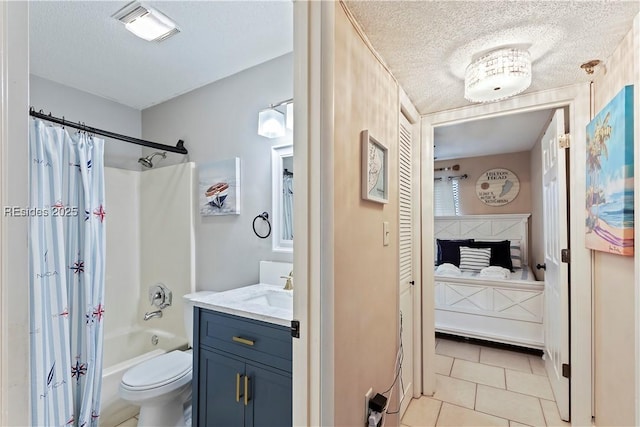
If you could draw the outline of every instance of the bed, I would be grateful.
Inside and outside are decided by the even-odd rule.
[[[494,242],[509,240],[512,254],[516,268],[507,279],[489,278],[479,277],[477,273],[464,272],[459,276],[442,273],[435,274],[435,330],[438,332],[543,350],[544,344],[543,313],[544,309],[544,282],[536,280],[528,264],[528,222],[529,214],[503,214],[499,215],[436,216],[434,223],[435,238],[446,241],[469,239]],[[517,254],[520,258],[518,265]]]

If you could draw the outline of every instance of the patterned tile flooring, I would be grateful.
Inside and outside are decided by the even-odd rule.
[[[412,400],[402,420],[402,427],[465,426],[503,426],[507,427],[526,426],[570,426],[560,419],[542,358],[537,356],[470,343],[438,338],[436,342],[436,360],[437,386],[436,393],[431,397],[424,396]]]
[[[464,342],[438,338],[436,342],[436,354],[437,390],[433,397],[424,396],[419,399],[413,399],[403,417],[401,427],[420,427],[451,426],[460,427],[499,426],[511,427],[532,426],[548,426],[558,427],[571,425],[560,419],[552,392],[541,357]],[[115,427],[137,427],[137,417],[133,417]]]

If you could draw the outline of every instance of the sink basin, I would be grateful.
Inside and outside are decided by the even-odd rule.
[[[245,300],[245,302],[255,304],[262,304],[274,307],[283,309],[292,310],[293,304],[292,293],[283,291],[271,290],[265,290],[257,295],[253,295],[249,298]]]
[[[266,284],[255,284],[205,296],[193,301],[196,306],[217,311],[285,326],[289,326],[293,316],[293,291],[283,290],[281,286]]]

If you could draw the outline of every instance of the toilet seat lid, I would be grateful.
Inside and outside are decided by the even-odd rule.
[[[130,389],[147,389],[160,387],[175,381],[187,375],[191,374],[192,368],[192,359],[191,354],[176,350],[150,359],[139,364],[128,370],[122,377],[122,385]]]

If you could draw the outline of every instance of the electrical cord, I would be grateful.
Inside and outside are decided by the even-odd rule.
[[[396,359],[398,367],[396,372],[395,377],[390,387],[385,391],[380,394],[385,395],[391,391],[399,379],[402,392],[404,395],[404,386],[402,378],[402,365],[404,357],[404,353],[402,341],[403,325],[403,315],[401,310],[400,313],[400,343]],[[400,406],[398,406],[397,410],[392,411],[386,410],[385,413],[388,414],[396,414],[400,412]]]

